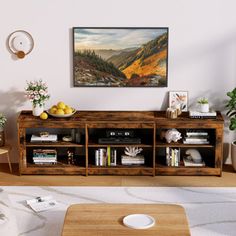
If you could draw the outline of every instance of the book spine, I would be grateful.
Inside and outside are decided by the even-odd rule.
[[[99,166],[103,166],[104,158],[103,157],[104,153],[103,155],[104,150],[103,149],[99,149],[99,163],[100,161]]]
[[[169,166],[171,165],[170,160],[170,148],[168,147],[166,147],[166,165]]]
[[[34,160],[34,163],[57,163],[57,161],[55,160],[48,160],[50,161],[44,160]]]
[[[193,115],[195,116],[190,116],[190,118],[197,119],[216,119],[216,116],[201,116]]]
[[[177,149],[174,150],[175,156],[175,166],[179,166],[179,156],[178,158],[179,150]]]
[[[189,131],[185,133],[187,134],[185,135],[190,136],[199,136],[208,135],[208,132],[201,131],[203,132],[199,131],[200,132],[196,131]]]
[[[209,144],[209,141],[185,141],[184,139],[183,144]]]
[[[99,150],[95,150],[95,165],[98,166],[100,165],[99,152]]]
[[[111,166],[116,166],[117,164],[117,150],[116,149],[112,149],[111,152]]]
[[[107,165],[110,166],[111,166],[111,150],[110,146],[107,146]]]
[[[175,166],[175,153],[173,147],[171,150],[171,166]]]
[[[189,142],[194,141],[199,142],[204,141],[208,141],[208,139],[206,138],[190,138],[186,137],[185,140],[186,141],[191,141]]]

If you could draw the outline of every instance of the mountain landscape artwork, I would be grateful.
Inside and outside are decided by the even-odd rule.
[[[73,44],[74,48],[73,55],[73,60],[74,86],[77,87],[167,87],[168,43],[168,28],[91,28],[77,27],[73,29]]]

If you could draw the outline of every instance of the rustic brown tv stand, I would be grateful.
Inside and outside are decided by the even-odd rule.
[[[223,132],[224,121],[219,111],[216,119],[192,119],[188,117],[188,112],[184,113],[176,119],[170,119],[165,117],[165,111],[81,111],[69,118],[59,118],[49,117],[46,121],[33,116],[31,111],[22,111],[18,118],[19,169],[21,174],[59,174],[82,175],[148,175],[152,176],[159,175],[216,175],[221,176],[222,168]],[[210,143],[206,144],[185,144],[180,140],[176,143],[167,143],[159,138],[162,131],[174,128],[184,133],[188,130],[193,130],[208,131]],[[113,129],[124,130],[122,129],[134,130],[137,136],[141,138],[142,142],[138,144],[98,144],[98,138],[105,133],[105,130]],[[125,146],[135,146],[143,149],[143,154],[145,158],[145,164],[141,165],[121,165],[121,156],[124,152]],[[95,166],[95,150],[101,148],[107,148],[107,146],[117,150],[117,166]],[[185,167],[182,160],[185,150],[190,148],[194,148],[200,151],[206,165],[198,167]],[[33,153],[35,149],[53,149],[57,151],[57,162],[47,164],[43,163],[35,164],[33,161]],[[180,149],[180,163],[178,167],[167,166],[165,162],[166,150],[167,147]],[[59,139],[55,142],[31,142],[31,136],[42,131],[57,134]],[[79,140],[75,141],[63,141],[61,137],[71,134],[72,130],[78,132],[80,136]],[[68,161],[68,150],[72,150],[74,160],[72,163]]]

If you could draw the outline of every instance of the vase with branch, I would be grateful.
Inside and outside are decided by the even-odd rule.
[[[40,116],[40,114],[44,111],[44,107],[45,103],[50,97],[50,96],[48,93],[48,88],[46,83],[41,80],[43,79],[39,79],[39,80],[30,81],[28,82],[27,80],[27,86],[25,89],[27,98],[32,102],[33,111],[33,115],[36,116]]]

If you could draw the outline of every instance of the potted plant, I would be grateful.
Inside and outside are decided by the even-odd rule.
[[[0,146],[4,146],[5,142],[4,127],[7,120],[5,116],[2,114],[0,114]]]
[[[235,130],[236,128],[236,89],[235,87],[232,91],[227,93],[227,96],[231,99],[227,102],[226,106],[228,110],[226,114],[230,119],[229,129],[231,130]],[[234,140],[231,144],[231,158],[233,167],[236,172],[236,140]]]
[[[209,112],[209,106],[208,99],[204,97],[202,98],[201,98],[197,101],[199,105],[200,103],[200,112]]]
[[[50,95],[48,93],[48,88],[46,84],[41,79],[39,80],[32,81],[28,82],[27,80],[27,86],[25,89],[27,98],[32,102],[33,110],[33,115],[36,116],[40,116],[40,115],[44,110],[45,101],[49,99],[50,97]]]

